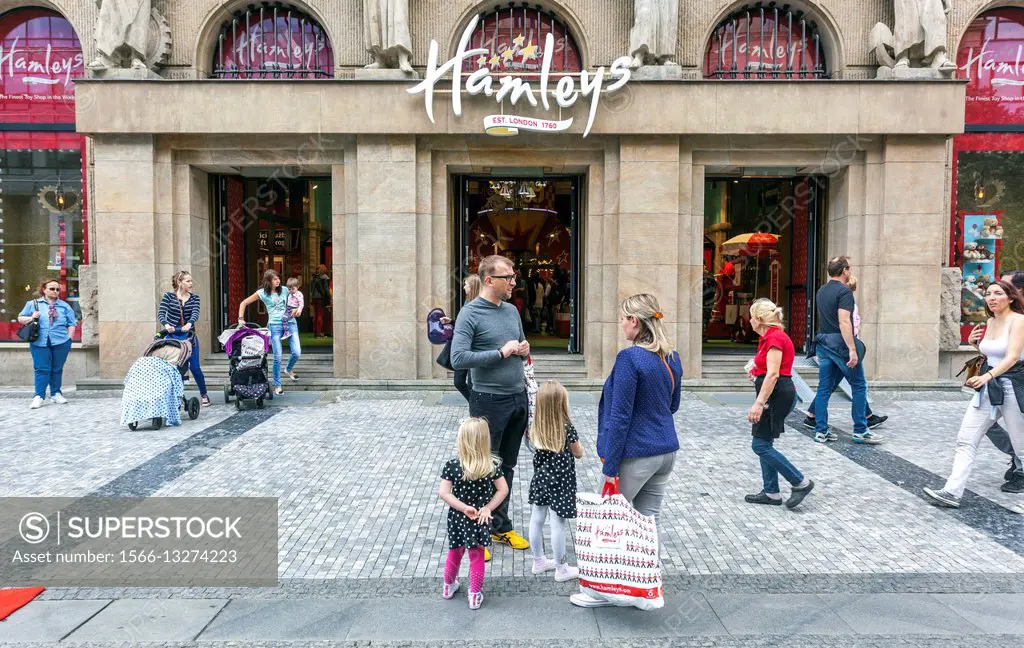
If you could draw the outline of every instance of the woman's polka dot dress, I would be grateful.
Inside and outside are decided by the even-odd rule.
[[[479,510],[488,504],[496,492],[494,481],[504,476],[501,468],[497,466],[491,475],[477,480],[465,480],[459,459],[451,459],[445,464],[440,478],[451,482],[454,496],[463,503]],[[450,548],[487,546],[491,544],[490,526],[486,524],[482,525],[470,519],[462,512],[449,507],[447,519],[447,530]]]
[[[538,449],[534,456],[534,475],[530,485],[529,504],[548,507],[563,519],[576,518],[576,500],[577,486],[575,468],[575,459],[570,452],[570,446],[578,440],[578,433],[570,422],[566,427],[566,443],[562,451],[558,453],[546,450]]]

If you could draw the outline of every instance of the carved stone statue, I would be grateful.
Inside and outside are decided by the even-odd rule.
[[[149,38],[151,11],[151,0],[96,0],[100,11],[95,27],[95,39],[98,56],[88,67],[95,71],[129,67],[136,69],[146,69],[146,55]]]
[[[411,38],[409,26],[409,0],[363,0],[363,13],[364,31],[367,50],[373,55],[374,61],[365,67],[372,68],[398,68],[409,74],[415,73],[410,63],[411,51]]]
[[[634,59],[630,67],[635,69],[643,65],[665,65],[675,57],[678,37],[678,21],[679,15],[678,0],[634,0],[634,23],[630,31],[629,52]]]
[[[934,76],[950,76],[957,66],[948,58],[947,45],[947,15],[951,10],[951,0],[894,0],[895,23],[892,32],[882,23],[877,23],[871,32],[870,42],[880,66],[891,69],[891,75],[896,77],[907,76],[910,69],[931,70]]]

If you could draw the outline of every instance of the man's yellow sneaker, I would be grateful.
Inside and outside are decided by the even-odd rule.
[[[505,544],[517,550],[524,550],[529,548],[529,541],[513,530],[502,534],[492,534],[492,541],[496,543]]]
[[[491,553],[488,548],[485,547],[484,559],[486,563],[487,562],[491,561],[492,556]]]

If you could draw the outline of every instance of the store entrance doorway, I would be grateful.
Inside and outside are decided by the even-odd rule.
[[[823,272],[819,251],[824,249],[826,220],[823,213],[828,179],[818,176],[772,177],[721,176],[707,178],[705,185],[703,340],[705,352],[752,352],[758,339],[750,327],[749,306],[757,298],[769,298],[783,309],[787,331],[798,349],[806,349],[815,329],[814,296]]]
[[[236,323],[239,302],[260,288],[265,270],[276,270],[284,286],[289,278],[297,279],[306,304],[298,321],[303,353],[331,353],[333,349],[330,298],[332,283],[330,279],[332,238],[331,181],[329,177],[302,177],[287,179],[274,175],[262,175],[259,169],[245,170],[242,175],[220,175],[211,177],[213,224],[213,294],[218,296],[216,314],[218,331]],[[248,320],[266,326],[268,313],[262,303],[258,302],[248,308]],[[323,279],[313,280],[323,276],[328,276],[325,295]]]
[[[452,177],[455,206],[454,248],[457,252],[454,291],[459,309],[464,299],[461,284],[465,276],[478,271],[480,260],[495,253],[512,260],[518,273],[517,284],[511,301],[519,311],[527,337],[534,352],[580,354],[583,347],[581,332],[582,277],[580,199],[583,179],[579,176],[491,177],[457,175]]]

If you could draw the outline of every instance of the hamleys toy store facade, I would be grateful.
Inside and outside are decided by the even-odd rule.
[[[318,354],[319,387],[447,382],[425,333],[425,315],[436,306],[457,314],[462,302],[461,280],[488,254],[505,254],[520,273],[513,299],[538,358],[584,387],[605,376],[622,346],[617,302],[633,292],[657,294],[690,378],[709,380],[716,356],[754,347],[746,311],[753,298],[771,297],[785,309],[790,336],[803,348],[815,330],[814,293],[829,257],[848,253],[855,267],[870,377],[882,383],[926,383],[946,378],[959,350],[943,345],[943,276],[964,254],[953,233],[959,213],[985,209],[956,202],[953,155],[1001,150],[1003,130],[976,144],[963,140],[967,65],[945,80],[875,80],[878,64],[867,43],[872,24],[894,22],[891,2],[830,0],[784,3],[604,0],[476,3],[429,0],[313,0],[279,3],[111,0],[98,3],[49,0],[40,3],[0,2],[3,161],[0,257],[4,340],[14,339],[13,319],[42,275],[57,274],[85,323],[67,370],[81,385],[117,381],[156,332],[156,306],[175,269],[190,269],[204,306],[198,328],[205,355],[218,354],[217,334],[236,319],[238,303],[257,288],[266,269],[301,280],[306,297],[321,265],[330,279],[330,294],[300,320],[305,354]],[[109,57],[106,5],[147,5],[146,41]],[[946,26],[950,59],[989,17],[989,4],[955,1]],[[31,371],[27,351],[6,340],[0,347],[8,382]],[[984,170],[981,185],[994,187],[1003,180]],[[267,317],[252,306],[249,320]]]

